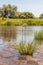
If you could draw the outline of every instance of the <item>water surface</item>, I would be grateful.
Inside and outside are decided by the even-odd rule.
[[[43,30],[43,26],[29,26],[23,27],[25,26],[21,27],[23,26],[4,26],[6,27],[0,26],[0,53],[3,52],[4,52],[6,51],[2,50],[6,48],[10,46],[8,45],[15,43],[13,44],[17,43],[17,44],[23,41],[24,43],[28,43],[33,41],[34,39],[34,34],[40,31],[41,30]],[[19,53],[15,53],[15,54],[10,52],[5,52],[7,53],[13,56],[14,57],[18,57],[19,55]],[[0,58],[7,60],[9,60],[9,58],[2,58],[0,55]],[[39,56],[39,59],[41,57],[42,59],[42,56]],[[13,50],[11,47],[10,50]],[[35,55],[38,56],[38,54]]]

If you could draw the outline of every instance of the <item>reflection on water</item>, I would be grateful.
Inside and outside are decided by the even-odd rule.
[[[20,26],[0,26],[0,54],[3,50],[3,52],[13,56],[14,57],[19,57],[21,55],[18,53],[13,53],[8,51],[4,51],[4,49],[9,47],[9,44],[16,43],[18,43],[22,41],[25,43],[26,43],[30,42],[34,40],[34,36],[35,32],[40,32],[38,31],[43,30],[43,26],[28,26],[24,27]],[[0,59],[3,59],[12,63],[13,62],[8,58],[4,58],[0,56]],[[13,49],[11,48],[8,49],[11,51],[13,51]],[[37,57],[37,54],[36,55]],[[12,64],[12,65],[13,65],[14,64]]]
[[[43,26],[22,26],[24,27],[20,26],[0,26],[0,43],[4,43],[2,42],[6,43],[10,42],[11,43],[18,43],[22,41],[26,43],[27,43],[34,40],[34,33],[39,31],[42,30],[43,30]]]

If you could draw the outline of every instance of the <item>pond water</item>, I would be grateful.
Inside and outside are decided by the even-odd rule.
[[[25,43],[32,42],[34,39],[34,34],[40,31],[41,30],[43,30],[43,27],[41,26],[28,26],[24,27],[20,26],[22,27],[17,27],[17,30],[19,30],[17,36],[17,37],[16,41],[17,39],[16,43],[17,42],[23,41]],[[21,30],[21,31],[20,32],[20,30]]]
[[[19,43],[23,41],[25,43],[32,42],[34,39],[34,34],[40,31],[41,30],[43,30],[43,26],[0,26],[0,44],[5,43],[9,43],[10,44],[15,43]]]
[[[18,57],[20,54],[19,53],[15,53],[15,54],[10,52],[6,52],[2,49],[8,48],[9,46],[9,44],[18,43],[22,42],[23,41],[25,43],[32,42],[34,39],[34,34],[40,31],[41,30],[43,30],[43,26],[22,26],[24,27],[20,26],[0,26],[0,54],[2,52],[10,54],[14,57]],[[0,59],[5,59],[7,61],[9,60],[12,61],[8,58],[4,58],[0,56]],[[12,50],[12,48],[9,49]]]

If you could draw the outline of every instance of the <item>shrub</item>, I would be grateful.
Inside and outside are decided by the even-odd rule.
[[[36,43],[39,44],[43,44],[43,43],[41,43],[42,40],[43,42],[43,30],[40,31],[36,33],[35,32],[34,38],[35,36],[35,40],[39,42],[40,40],[40,43]]]
[[[17,50],[18,50],[21,55],[33,55],[34,52],[36,48],[36,44],[30,43],[25,44],[23,43],[19,43]]]
[[[0,18],[0,25],[5,25],[10,26],[11,25],[16,26],[20,26],[26,24],[29,26],[36,25],[34,26],[38,25],[39,27],[39,25],[42,26],[43,26],[43,19],[12,19],[8,18],[10,19],[6,18],[3,20]]]
[[[10,26],[13,24],[9,21],[7,21],[5,25]]]

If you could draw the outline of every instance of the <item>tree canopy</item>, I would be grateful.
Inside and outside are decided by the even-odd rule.
[[[17,6],[8,4],[9,5],[4,5],[1,7],[0,8],[0,16],[4,17],[15,18],[34,18],[34,17],[33,13],[29,12],[18,12],[17,10]]]
[[[38,18],[43,19],[43,13],[39,15],[41,16]]]
[[[14,18],[15,17],[15,13],[17,10],[17,6],[13,5],[13,6],[9,4],[8,5],[4,5],[2,6],[4,7],[0,8],[0,12],[2,17],[10,17]]]

